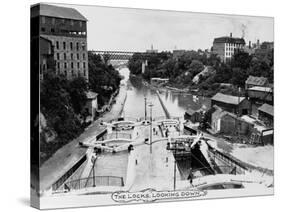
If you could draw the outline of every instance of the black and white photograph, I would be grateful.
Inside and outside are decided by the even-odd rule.
[[[274,17],[158,10],[71,4],[39,3],[30,6],[31,96],[33,100],[31,107],[31,206],[42,209],[133,204],[238,197],[273,195],[274,191]]]

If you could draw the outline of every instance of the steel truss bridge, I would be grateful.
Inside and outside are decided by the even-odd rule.
[[[132,54],[137,54],[145,60],[151,53],[142,52],[124,51],[111,51],[93,50],[89,50],[94,54],[100,55],[104,58],[108,57],[106,58],[109,60],[128,60],[134,55]]]

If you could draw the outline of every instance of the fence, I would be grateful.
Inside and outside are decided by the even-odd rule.
[[[108,134],[105,136],[105,140],[114,139],[123,139],[121,138],[126,139],[130,139],[132,138],[131,134],[127,133],[119,132],[116,131],[116,132]]]
[[[64,184],[64,189],[67,190],[77,190],[85,188],[103,186],[116,186],[120,187],[124,186],[124,182],[122,177],[112,176],[94,176],[96,177],[91,177],[78,179],[76,180],[70,181]]]
[[[212,147],[207,143],[208,147],[208,153],[210,156],[214,161],[216,164],[216,160],[218,160],[223,163],[226,164],[231,167],[236,168],[236,173],[243,174],[245,174],[245,171],[249,170],[241,163],[234,158],[219,151],[218,151]],[[217,166],[215,167],[219,167],[221,166]],[[221,167],[223,167],[222,165]]]

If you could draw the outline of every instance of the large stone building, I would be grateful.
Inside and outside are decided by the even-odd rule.
[[[238,51],[244,49],[245,44],[245,40],[242,38],[236,38],[232,37],[232,33],[230,33],[230,36],[226,36],[217,38],[215,38],[213,42],[212,53],[217,55],[221,60],[222,62],[226,62],[230,60],[236,51]]]
[[[36,25],[39,31],[32,32],[32,39],[40,39],[44,45],[39,45],[39,51],[40,57],[39,61],[40,71],[40,79],[43,79],[44,73],[50,70],[54,70],[57,75],[64,75],[68,80],[78,76],[82,76],[88,80],[88,66],[87,43],[87,19],[75,9],[44,4],[38,4],[31,7],[31,24]],[[48,60],[53,60],[53,63],[49,63]],[[36,27],[30,27],[34,29]]]

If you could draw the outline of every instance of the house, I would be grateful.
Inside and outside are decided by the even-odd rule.
[[[244,97],[228,95],[220,93],[218,93],[212,97],[211,100],[211,104],[212,108],[215,104],[216,105],[220,107],[224,110],[234,114],[243,115],[248,114],[250,109],[250,102]]]
[[[85,112],[87,114],[87,118],[88,116],[92,122],[95,117],[96,111],[98,107],[97,98],[98,94],[94,92],[90,91],[86,92],[86,95],[87,99],[86,104],[84,108]]]
[[[273,88],[271,87],[253,86],[255,87],[251,87],[246,90],[247,94],[247,96],[251,99],[258,100],[260,101],[272,103],[273,101]]]
[[[184,115],[185,120],[190,120],[192,123],[201,122],[203,115],[201,111],[199,110],[196,111],[190,108],[188,109],[187,109]]]
[[[250,135],[249,138],[249,143],[254,144],[264,145],[267,144],[273,144],[273,127],[271,126],[266,126],[263,121],[262,123],[259,119],[251,117],[247,115],[245,115],[240,118],[247,122],[252,124],[252,126],[249,130]]]
[[[165,84],[169,82],[169,79],[167,78],[151,78],[151,84],[155,86],[159,86]]]
[[[258,118],[262,121],[268,126],[273,126],[274,118],[274,107],[271,105],[267,104],[263,104],[262,106],[258,108]]]
[[[212,114],[211,122],[211,126],[214,133],[222,133],[226,135],[234,135],[238,134],[245,135],[249,135],[253,126],[253,124],[246,121],[238,117],[234,114],[227,111],[222,110],[222,108],[215,106],[215,110]]]
[[[267,87],[269,82],[268,83],[268,79],[264,77],[258,77],[252,76],[250,75],[245,82],[245,89],[248,89],[255,86],[262,87]]]

